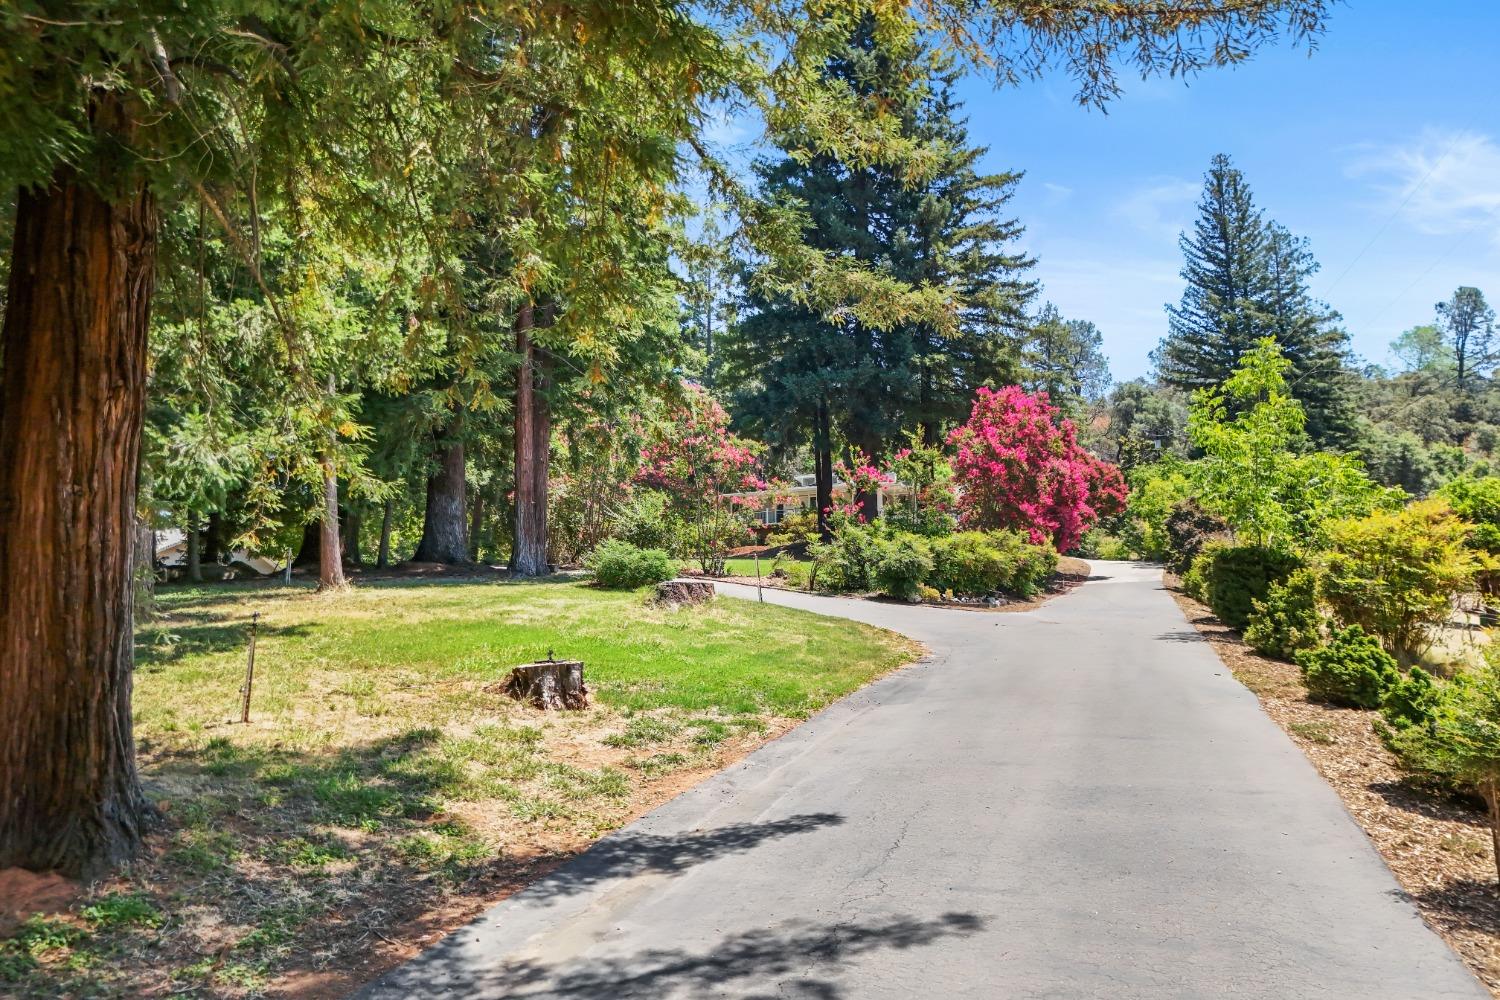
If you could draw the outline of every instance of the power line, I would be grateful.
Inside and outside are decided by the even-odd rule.
[[[1469,133],[1465,130],[1457,133],[1445,152],[1412,188],[1403,200],[1390,214],[1363,247],[1330,284],[1323,289],[1320,297],[1326,301],[1333,290],[1373,246],[1426,183],[1456,150],[1459,142]]]

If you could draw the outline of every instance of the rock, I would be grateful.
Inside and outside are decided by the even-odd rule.
[[[673,606],[706,604],[714,599],[716,591],[712,581],[704,580],[689,580],[679,579],[656,584],[655,604]]]

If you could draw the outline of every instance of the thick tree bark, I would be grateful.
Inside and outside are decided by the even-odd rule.
[[[186,519],[184,532],[186,548],[187,572],[188,579],[192,582],[201,582],[203,578],[201,564],[201,537],[195,514],[190,516]]]
[[[149,810],[137,781],[131,720],[133,571],[137,534],[135,509],[157,226],[157,209],[143,183],[106,201],[70,171],[60,170],[46,189],[22,191],[18,198],[7,306],[0,347],[0,654],[0,865],[92,876],[136,851]],[[116,100],[103,96],[91,108],[96,130],[120,131],[126,119]]]
[[[466,467],[464,446],[461,441],[453,441],[437,449],[438,470],[427,481],[427,497],[422,536],[413,559],[417,561],[456,565],[469,562],[466,522]]]
[[[535,308],[529,303],[518,314],[515,326],[517,352],[521,359],[517,374],[514,414],[514,445],[515,509],[510,571],[513,576],[533,577],[547,574],[547,482],[550,436],[550,418],[542,391],[545,374],[539,370],[538,350],[531,337],[535,319]]]
[[[389,499],[384,502],[377,564],[377,568],[388,568],[390,564],[390,548],[393,513],[393,502]]]
[[[336,590],[348,586],[343,570],[339,524],[337,478],[332,459],[325,457],[323,461],[324,495],[324,508],[319,524],[319,590]]]

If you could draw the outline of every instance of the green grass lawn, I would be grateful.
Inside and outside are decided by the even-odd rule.
[[[735,557],[726,560],[726,576],[744,576],[753,578],[756,573],[756,566],[754,558]],[[760,571],[762,575],[768,577],[776,566],[776,560],[769,558],[761,558],[760,563]],[[794,560],[783,556],[779,562],[783,565],[793,562],[807,562],[804,560]]]
[[[251,587],[167,588],[158,596],[158,617],[138,630],[134,703],[143,777],[164,818],[145,858],[84,898],[70,916],[33,919],[0,945],[0,994],[126,997],[152,992],[234,997],[258,995],[291,974],[350,969],[415,919],[440,908],[455,920],[810,713],[915,656],[911,644],[887,632],[768,605],[722,598],[707,608],[666,610],[646,606],[643,593],[599,591],[578,582],[521,584],[477,582],[373,583],[339,595]],[[547,656],[584,660],[595,708],[549,715],[511,701],[496,686],[513,665]],[[251,725],[237,724],[249,619],[261,613]]]

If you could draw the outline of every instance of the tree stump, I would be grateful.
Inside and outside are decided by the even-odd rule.
[[[505,693],[518,700],[525,700],[544,710],[581,710],[588,706],[588,689],[584,682],[582,661],[562,661],[546,660],[515,667],[504,686]]]
[[[655,603],[662,605],[696,605],[710,603],[715,595],[714,582],[706,580],[673,580],[656,584]]]

